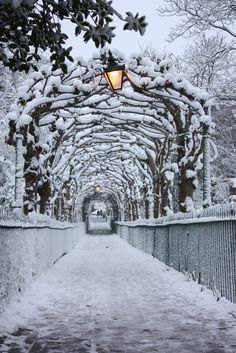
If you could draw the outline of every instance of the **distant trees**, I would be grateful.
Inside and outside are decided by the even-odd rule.
[[[182,18],[181,23],[174,26],[170,32],[170,39],[173,40],[182,36],[200,36],[204,31],[213,30],[225,35],[231,40],[236,39],[236,32],[234,24],[236,19],[236,7],[235,0],[184,0],[165,0],[166,6],[159,9],[159,13],[163,15],[174,16],[178,16]]]
[[[37,62],[40,58],[40,48],[44,51],[47,49],[51,52],[50,59],[53,64],[53,71],[59,67],[65,71],[67,67],[64,62],[66,58],[71,61],[74,61],[70,54],[72,48],[65,48],[67,36],[61,29],[61,21],[71,21],[75,26],[75,35],[83,35],[85,43],[92,39],[96,47],[103,46],[107,43],[111,43],[114,33],[115,28],[112,24],[114,15],[124,22],[124,30],[133,30],[138,32],[143,35],[146,27],[145,16],[134,15],[130,12],[127,12],[125,17],[112,7],[112,1],[102,0],[83,0],[79,1],[63,0],[59,1],[53,0],[17,0],[0,0],[0,59],[5,65],[14,71],[18,70],[28,72],[30,68],[37,70]]]
[[[228,101],[228,93],[232,98],[232,88],[234,92],[234,79],[236,71],[236,32],[235,28],[236,18],[236,6],[234,0],[197,0],[193,1],[189,0],[165,0],[166,5],[159,9],[159,13],[164,16],[180,16],[181,22],[175,25],[171,30],[169,36],[169,40],[174,40],[179,37],[183,36],[192,38],[192,42],[188,45],[184,54],[180,60],[185,64],[184,71],[187,70],[188,76],[193,84],[208,90],[213,97],[219,97]]]
[[[227,188],[216,184],[227,184],[227,180],[235,176],[236,154],[235,152],[236,140],[235,128],[236,80],[236,32],[235,28],[236,18],[236,4],[234,0],[197,0],[193,1],[189,0],[165,0],[166,6],[158,10],[161,15],[171,15],[181,17],[181,22],[173,27],[169,36],[171,41],[181,36],[190,37],[194,40],[187,47],[185,52],[181,58],[182,65],[190,80],[195,85],[206,89],[214,100],[214,106],[212,113],[216,126],[214,138],[218,147],[218,157],[213,166],[214,186],[219,190],[215,194],[215,201],[222,201],[220,194],[228,195],[223,191]]]
[[[221,82],[221,91],[227,81],[227,86],[234,77],[233,71],[229,78],[229,70],[233,68],[233,63],[235,59],[234,54],[234,48],[230,47],[229,46],[221,35],[217,34],[209,36],[204,34],[199,37],[194,39],[193,43],[187,45],[187,48],[181,58],[182,63],[187,71],[188,76],[193,84],[199,87],[202,87],[208,90],[212,96],[218,95],[219,89],[219,82]],[[230,90],[234,87],[230,87],[229,92]]]
[[[235,178],[236,174],[235,168],[236,164],[236,104],[226,104],[223,100],[218,108],[213,108],[212,113],[216,125],[214,137],[216,145],[217,145],[218,157],[213,164],[213,201],[218,202],[227,201],[229,194],[230,182],[232,178]]]

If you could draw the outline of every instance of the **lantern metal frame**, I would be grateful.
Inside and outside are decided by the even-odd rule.
[[[125,65],[119,65],[112,55],[111,51],[109,50],[108,64],[106,68],[104,70],[104,76],[108,84],[113,91],[117,91],[122,90],[123,85],[123,81],[125,72]],[[121,79],[119,87],[115,88],[114,85],[114,84],[109,76],[109,73],[113,72],[117,72],[121,72]]]

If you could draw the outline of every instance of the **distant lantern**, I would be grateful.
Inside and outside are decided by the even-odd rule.
[[[107,68],[105,69],[104,70],[104,76],[111,89],[115,91],[117,90],[121,90],[123,85],[124,67],[124,65],[118,65],[114,58],[113,57],[111,51],[109,51],[109,55]]]
[[[101,193],[101,188],[98,184],[95,188],[95,192],[99,193],[100,191]]]

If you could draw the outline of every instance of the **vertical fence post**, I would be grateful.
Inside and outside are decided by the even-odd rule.
[[[14,207],[17,212],[22,212],[23,201],[22,192],[22,182],[23,174],[22,155],[22,136],[18,131],[16,134],[15,159],[15,182],[14,199],[15,197]]]
[[[166,245],[166,265],[170,266],[170,256],[171,258],[170,249],[170,225],[166,225],[167,230]]]
[[[62,197],[61,192],[58,197],[58,220],[61,221],[62,221]]]
[[[210,146],[210,139],[209,126],[204,124],[203,129],[203,207],[205,208],[211,205],[211,167]]]

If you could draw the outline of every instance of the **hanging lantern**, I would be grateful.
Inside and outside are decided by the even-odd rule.
[[[118,65],[114,58],[113,57],[111,51],[109,51],[109,55],[107,68],[104,71],[104,76],[111,89],[115,91],[117,90],[121,90],[123,85],[124,65]]]
[[[101,192],[101,188],[98,184],[95,188],[95,192],[100,193]]]

